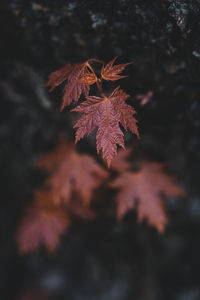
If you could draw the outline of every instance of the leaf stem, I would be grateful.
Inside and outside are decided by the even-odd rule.
[[[97,82],[96,82],[98,90],[99,90],[100,94],[104,99],[105,97],[102,87],[102,80],[99,78],[97,78]]]
[[[96,84],[100,94],[104,99],[105,97],[105,96],[103,92],[102,85],[102,78],[98,78],[96,77],[97,79]],[[96,59],[92,59],[87,62],[87,66],[94,75],[96,76],[96,75],[93,68],[92,67],[88,62],[91,61],[95,61],[101,63],[105,63],[101,61]]]
[[[87,61],[87,65],[86,63],[87,66],[94,75],[96,76],[96,75],[93,68],[91,66]]]

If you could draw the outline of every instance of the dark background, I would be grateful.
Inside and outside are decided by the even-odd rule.
[[[22,300],[46,299],[41,292],[50,293],[51,299],[70,300],[200,300],[200,294],[200,160],[200,0],[103,0],[99,1],[87,0],[1,0],[0,9],[0,54],[1,60],[0,93],[1,99],[0,122],[1,203],[0,214],[0,299],[23,299],[18,296],[26,290],[28,295]],[[44,250],[22,257],[18,255],[15,238],[16,228],[32,198],[33,189],[42,184],[41,176],[34,166],[34,162],[40,155],[53,148],[58,134],[73,139],[74,133],[72,127],[74,120],[68,110],[58,113],[61,100],[61,88],[49,95],[45,86],[49,73],[68,63],[84,61],[89,58],[96,58],[108,61],[117,55],[119,63],[134,62],[127,70],[128,78],[121,81],[121,85],[133,98],[133,104],[137,111],[141,140],[137,142],[132,160],[148,159],[165,162],[189,195],[184,199],[168,199],[166,203],[170,220],[164,235],[158,235],[155,229],[149,227],[145,224],[137,225],[135,213],[129,213],[121,224],[117,224],[115,217],[115,208],[109,193],[99,206],[100,219],[92,222],[75,222],[55,255],[50,257]],[[93,137],[79,142],[79,151],[95,154],[95,141]],[[134,96],[153,90],[153,97],[145,106],[141,106]],[[137,141],[130,134],[126,134],[127,145]]]

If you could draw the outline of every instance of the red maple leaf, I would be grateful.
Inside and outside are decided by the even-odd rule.
[[[53,72],[49,75],[49,79],[46,85],[51,87],[49,91],[53,91],[55,87],[61,84],[66,80],[68,80],[64,87],[64,91],[61,108],[61,111],[68,105],[73,101],[76,102],[78,101],[82,93],[84,93],[87,97],[90,89],[90,85],[94,84],[97,80],[97,78],[90,65],[89,60],[85,62],[77,64],[68,64],[61,68]]]
[[[111,186],[120,190],[117,195],[116,199],[117,205],[117,211],[118,219],[121,219],[126,213],[128,211],[137,207],[138,222],[140,222],[146,219],[149,225],[156,227],[161,234],[164,230],[168,220],[165,211],[163,202],[161,196],[162,194],[166,196],[184,196],[185,192],[178,186],[173,177],[166,174],[162,171],[163,166],[158,163],[144,163],[139,171],[135,173],[131,172],[125,172],[121,173],[119,177],[115,181],[111,183]]]
[[[19,227],[17,235],[17,240],[19,247],[19,252],[22,254],[38,249],[42,245],[44,245],[50,253],[54,252],[59,244],[61,235],[68,229],[70,223],[69,219],[64,211],[60,208],[53,205],[51,201],[49,201],[51,198],[51,193],[47,194],[46,192],[41,191],[37,191],[35,195],[36,200],[33,205],[29,207],[26,214]]]
[[[123,148],[124,148],[124,144],[123,133],[119,126],[119,122],[126,130],[128,129],[139,137],[137,126],[137,120],[132,116],[136,114],[134,109],[129,105],[125,102],[129,96],[118,86],[112,93],[109,97],[104,97],[88,96],[86,101],[79,106],[72,110],[83,114],[77,122],[74,127],[78,127],[76,134],[76,144],[84,135],[88,135],[98,126],[97,137],[97,150],[98,154],[102,149],[103,157],[109,166],[113,157],[117,154],[117,144]]]
[[[108,174],[90,155],[80,154],[75,151],[74,147],[65,140],[61,140],[57,148],[53,151],[45,155],[38,161],[37,166],[46,170],[50,172],[45,184],[51,191],[55,203],[65,202],[69,202],[72,195],[75,191],[81,197],[83,201],[86,205],[90,202],[93,195],[94,190],[99,187],[103,180],[108,177]]]
[[[131,63],[121,64],[113,66],[114,63],[117,58],[116,56],[113,60],[111,60],[104,68],[104,65],[102,66],[101,75],[104,80],[111,81],[115,81],[127,77],[125,76],[118,75],[126,68],[126,66],[130,64]]]
[[[94,72],[93,73],[93,69],[87,69],[89,68],[87,67],[91,65],[88,64],[86,68],[84,68],[83,74],[81,76],[78,81],[80,82],[78,83],[82,83],[85,84],[90,85],[94,84],[97,80],[97,78]],[[92,70],[92,72],[90,71]]]

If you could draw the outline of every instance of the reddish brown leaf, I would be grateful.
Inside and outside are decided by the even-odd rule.
[[[50,153],[45,155],[39,160],[37,165],[42,168],[50,172],[50,176],[46,179],[46,185],[51,191],[55,203],[65,202],[69,202],[71,197],[74,192],[77,192],[82,199],[85,204],[89,204],[93,195],[94,190],[99,187],[102,181],[107,178],[108,174],[90,155],[80,154],[75,151],[73,146],[66,141],[62,140],[59,145],[55,150]]]
[[[111,61],[104,67],[104,65],[102,66],[101,75],[103,79],[109,81],[113,81],[121,79],[125,77],[127,76],[123,76],[119,75],[126,67],[126,66],[130,64],[130,63],[115,65],[114,67],[113,65],[117,57],[116,57]]]
[[[49,201],[47,201],[51,199],[51,193],[47,194],[47,193],[38,191],[36,194],[36,202],[28,209],[26,214],[20,225],[19,230],[17,236],[17,240],[19,247],[19,252],[22,254],[38,249],[42,245],[44,245],[50,253],[54,252],[59,244],[61,235],[68,229],[70,222],[65,213],[62,209],[55,206]]]
[[[124,144],[123,133],[119,126],[119,122],[126,130],[128,129],[139,137],[137,126],[137,120],[132,116],[136,114],[134,109],[129,105],[125,102],[129,96],[118,86],[112,93],[109,97],[104,97],[104,98],[92,96],[88,96],[86,101],[71,111],[79,112],[84,114],[81,117],[77,122],[74,127],[77,127],[78,129],[76,133],[76,144],[84,135],[88,135],[98,126],[97,137],[97,152],[102,151],[103,157],[109,166],[112,159],[117,153],[117,144],[123,148],[124,148]]]
[[[84,72],[82,76],[82,77],[78,80],[80,84],[81,83],[85,84],[90,85],[94,84],[97,80],[97,78],[94,72],[89,71],[86,67],[84,70]]]
[[[143,163],[141,170],[135,173],[131,172],[125,172],[120,175],[111,185],[112,187],[120,189],[120,190],[116,197],[118,218],[121,219],[126,213],[128,211],[137,207],[138,221],[140,222],[146,219],[149,225],[156,227],[161,234],[164,230],[168,220],[165,212],[164,205],[162,200],[161,195],[162,194],[166,196],[184,196],[185,194],[183,190],[179,187],[172,177],[163,173],[162,169],[162,165],[157,163]]]
[[[87,95],[88,97],[90,86],[91,84],[95,83],[97,79],[95,73],[91,72],[91,68],[88,62],[87,60],[86,62],[77,64],[68,64],[61,68],[56,71],[52,72],[49,76],[49,79],[46,85],[51,87],[50,91],[54,90],[54,88],[62,83],[66,80],[68,80],[69,81],[65,84],[64,91],[61,108],[61,111],[68,105],[73,101],[76,102],[78,101],[82,93],[84,93],[86,97]]]

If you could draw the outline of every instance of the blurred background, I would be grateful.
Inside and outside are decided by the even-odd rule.
[[[57,0],[0,0],[0,55],[1,59],[0,92],[1,99],[0,122],[1,205],[0,212],[0,298],[4,300],[10,299],[25,300],[135,300],[200,300],[200,292],[200,124],[200,0],[194,0]],[[50,150],[55,146],[56,139],[60,134],[74,141],[73,126],[75,119],[67,109],[60,114],[59,110],[62,94],[61,88],[50,94],[45,86],[49,73],[68,63],[84,61],[90,58],[97,58],[107,62],[118,55],[118,63],[134,62],[127,70],[128,77],[119,84],[132,96],[132,103],[136,110],[141,138],[136,144],[133,160],[142,159],[153,160],[165,163],[189,195],[183,199],[172,198],[165,200],[170,221],[163,236],[159,235],[155,229],[144,224],[137,224],[135,211],[130,212],[121,223],[117,223],[115,215],[115,206],[108,192],[96,207],[100,217],[93,221],[76,221],[63,239],[59,248],[55,255],[49,255],[44,249],[22,256],[18,254],[15,236],[18,225],[24,214],[25,209],[32,200],[33,190],[42,184],[43,178],[35,167],[35,162],[39,156]],[[95,138],[92,136],[81,141],[78,146],[79,151],[95,155]],[[135,143],[136,138],[128,133],[124,136],[127,144]],[[150,95],[146,102],[141,102],[142,95]]]

